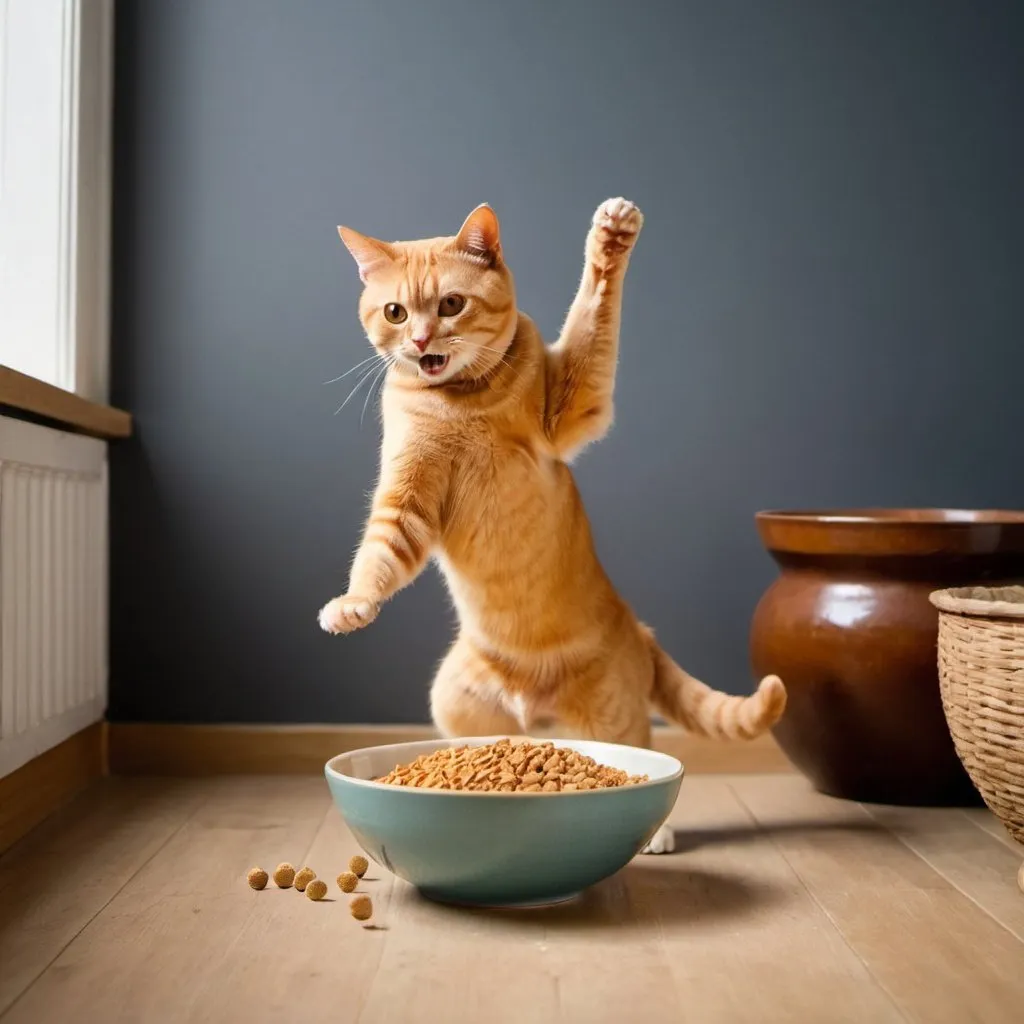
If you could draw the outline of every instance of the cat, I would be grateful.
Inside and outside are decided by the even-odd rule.
[[[713,690],[678,667],[618,594],[600,564],[569,463],[585,446],[603,436],[612,424],[623,280],[644,219],[637,205],[617,197],[598,207],[586,239],[583,277],[557,343],[546,347],[530,318],[518,311],[512,274],[503,259],[498,219],[487,204],[474,209],[454,237],[387,244],[342,226],[338,232],[356,262],[364,287],[359,304],[360,320],[381,362],[383,435],[378,483],[346,593],[325,604],[318,617],[324,631],[345,634],[371,624],[383,603],[414,580],[432,556],[442,570],[458,615],[459,632],[438,670],[429,695],[434,723],[445,737],[517,734],[552,718],[574,737],[649,747],[651,706],[694,733],[721,738],[754,738],[778,721],[786,705],[786,691],[778,676],[765,677],[754,694],[743,698]],[[655,853],[672,849],[672,832],[664,827],[647,848]]]

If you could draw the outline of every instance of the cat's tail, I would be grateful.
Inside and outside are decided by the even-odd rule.
[[[659,646],[651,634],[650,639],[655,669],[652,699],[658,710],[669,719],[696,734],[718,739],[751,739],[765,732],[780,719],[786,707],[787,695],[784,684],[778,676],[770,675],[762,679],[755,693],[746,697],[730,695],[713,689],[686,672]]]

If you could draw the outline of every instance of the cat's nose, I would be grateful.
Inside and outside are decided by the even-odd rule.
[[[431,340],[432,336],[430,332],[426,330],[420,330],[410,338],[412,342],[420,352],[424,352]]]

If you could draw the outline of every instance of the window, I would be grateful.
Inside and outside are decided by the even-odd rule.
[[[109,331],[110,138],[113,19],[113,0],[0,0],[0,363],[98,402],[106,400],[108,391]]]

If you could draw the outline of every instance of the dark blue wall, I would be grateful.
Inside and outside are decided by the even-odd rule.
[[[377,421],[357,400],[333,417],[352,379],[323,386],[368,353],[356,319],[357,276],[333,229],[341,222],[391,239],[453,232],[473,205],[489,200],[499,212],[523,307],[553,336],[574,291],[590,211],[605,196],[623,194],[641,203],[648,220],[628,278],[616,425],[611,436],[582,459],[577,470],[605,562],[624,592],[684,665],[725,689],[746,690],[748,617],[774,570],[757,542],[751,516],[759,507],[864,504],[1024,505],[1024,59],[1024,4],[990,2],[802,0],[679,2],[413,0],[359,4],[309,0],[141,0],[117,5],[114,400],[137,415],[138,437],[113,455],[112,717],[119,719],[425,721],[428,680],[451,635],[452,615],[433,571],[395,601],[366,633],[332,640],[316,629],[316,609],[341,589],[375,475]]]

